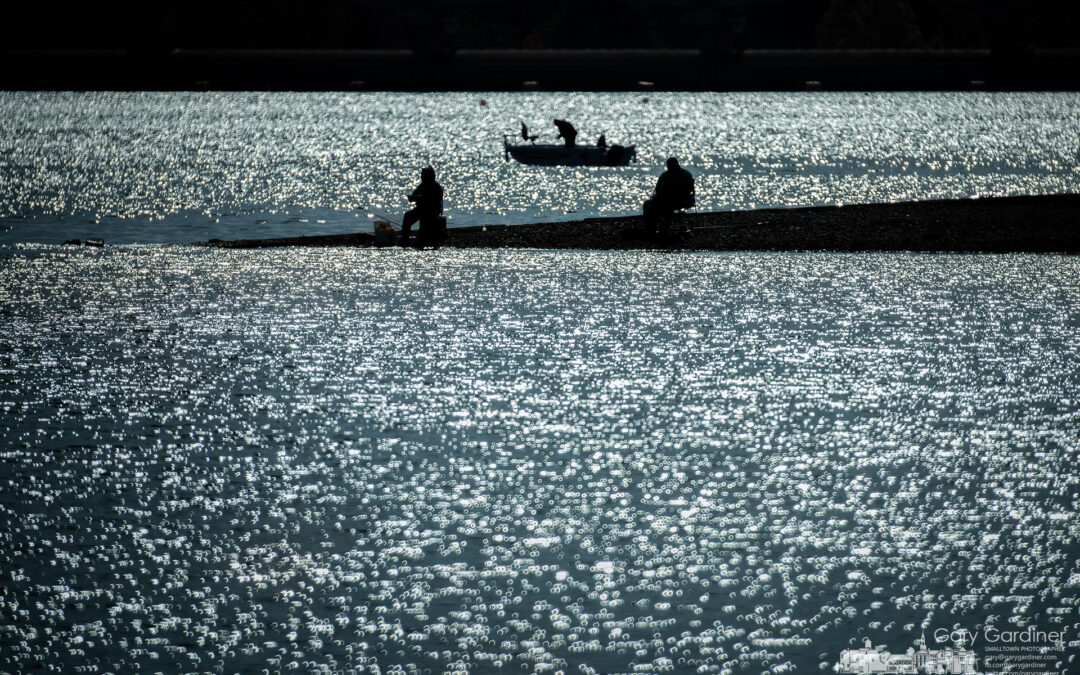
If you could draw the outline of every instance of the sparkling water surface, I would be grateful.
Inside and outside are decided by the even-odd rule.
[[[0,92],[0,242],[61,242],[70,238],[102,237],[109,243],[194,241],[207,239],[371,231],[368,215],[377,212],[397,220],[408,205],[404,197],[418,181],[419,169],[430,162],[439,172],[451,225],[532,222],[635,213],[652,189],[666,157],[675,154],[697,177],[697,202],[703,210],[1061,193],[1080,190],[1080,93],[527,93],[454,94],[338,93],[48,93]],[[548,142],[554,142],[553,117],[568,118],[578,126],[581,143],[593,143],[602,131],[610,142],[636,145],[640,163],[626,167],[528,167],[503,160],[502,134],[518,135],[520,119]]]
[[[923,629],[988,626],[1064,630],[1076,646],[1080,600],[1077,441],[1080,436],[1080,260],[1069,256],[477,251],[414,252],[346,250],[213,251],[178,245],[71,249],[30,244],[0,251],[0,672],[310,672],[817,673],[865,636],[903,652]],[[1054,665],[1076,673],[1073,647]]]

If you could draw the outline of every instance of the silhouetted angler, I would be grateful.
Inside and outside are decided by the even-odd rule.
[[[409,201],[417,204],[414,208],[406,212],[403,218],[400,246],[408,246],[410,242],[411,230],[412,225],[419,222],[420,226],[419,238],[422,245],[425,239],[434,239],[431,235],[443,227],[443,220],[441,216],[443,208],[443,189],[435,180],[436,175],[433,167],[429,166],[421,170],[421,182],[408,197]]]
[[[559,131],[558,137],[564,139],[566,147],[571,147],[575,146],[577,132],[572,124],[565,120],[555,119],[554,122]]]
[[[670,157],[667,161],[667,170],[659,177],[654,192],[654,196],[643,203],[643,214],[647,222],[654,225],[660,219],[671,215],[674,211],[695,206],[694,183],[693,176],[686,170],[680,167],[678,160],[674,157]]]
[[[537,135],[531,135],[528,133],[528,129],[525,123],[522,120],[521,125],[521,135],[522,139],[526,141],[533,142],[537,139]]]

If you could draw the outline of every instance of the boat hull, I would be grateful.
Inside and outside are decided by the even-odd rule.
[[[612,146],[605,148],[590,146],[574,146],[538,144],[520,145],[505,144],[505,150],[507,162],[511,157],[522,164],[533,165],[596,166],[624,166],[637,159],[634,146]]]

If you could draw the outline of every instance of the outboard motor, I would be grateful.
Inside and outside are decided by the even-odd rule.
[[[610,146],[605,155],[605,164],[609,166],[616,166],[627,163],[630,156],[627,152],[633,152],[627,150],[624,146],[617,144]]]

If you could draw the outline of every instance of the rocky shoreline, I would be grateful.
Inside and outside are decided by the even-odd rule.
[[[675,217],[680,233],[660,238],[648,235],[639,216],[590,219],[526,225],[489,225],[450,229],[448,248],[606,249],[611,250],[646,249],[685,250],[1001,252],[1080,253],[1080,194],[995,198],[724,212],[690,213]],[[206,242],[206,246],[235,249],[307,246],[374,246],[374,235],[367,233]]]

